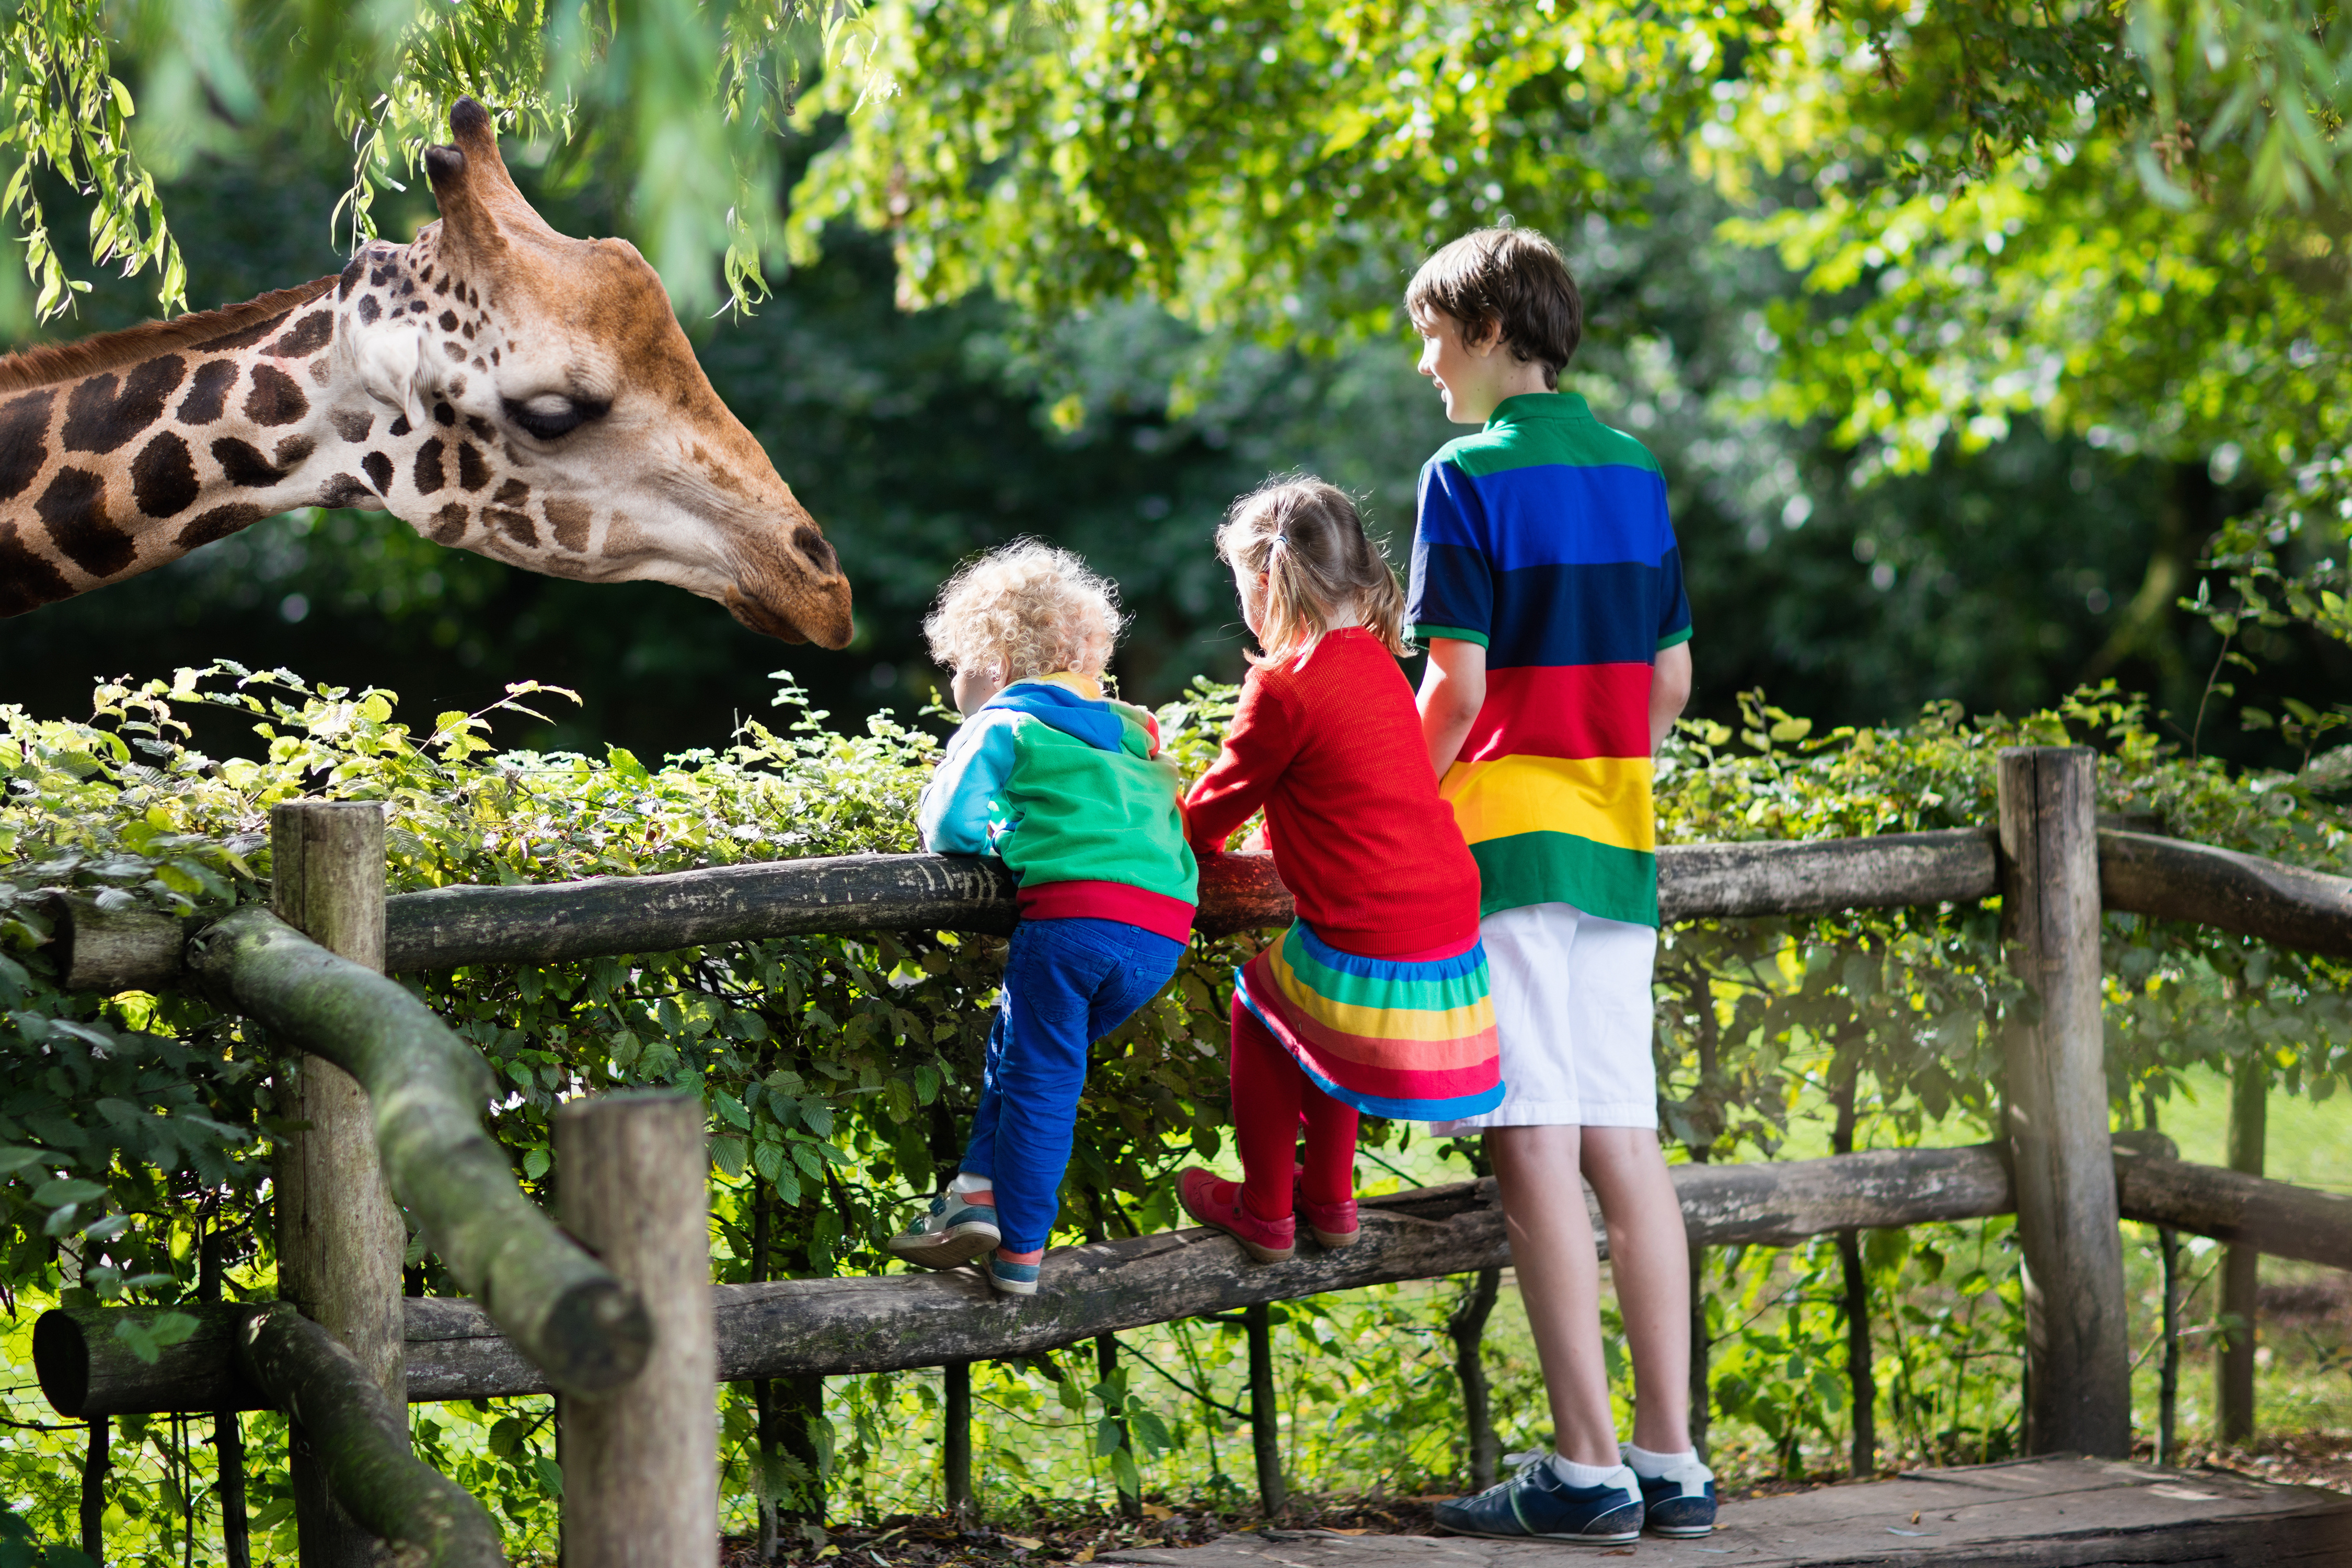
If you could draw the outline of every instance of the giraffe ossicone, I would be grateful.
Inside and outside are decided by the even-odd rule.
[[[340,274],[226,309],[0,359],[0,616],[14,616],[140,574],[278,512],[314,505],[388,510],[429,539],[551,575],[589,581],[659,580],[721,603],[745,626],[780,638],[842,647],[851,637],[850,591],[832,546],[700,370],[657,275],[627,242],[558,235],[528,204],[507,174],[488,112],[462,99],[449,117],[455,145],[427,149],[425,167],[442,216],[405,247],[369,242]]]

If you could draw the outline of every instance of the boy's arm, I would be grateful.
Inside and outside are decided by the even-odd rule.
[[[1486,694],[1487,647],[1478,643],[1434,637],[1428,641],[1428,659],[1418,699],[1423,733],[1434,775],[1441,783],[1458,754],[1484,705]]]
[[[1649,702],[1649,714],[1652,752],[1654,756],[1686,706],[1692,688],[1693,666],[1689,642],[1684,641],[1656,653]]]
[[[1004,786],[1013,761],[1013,727],[1010,714],[986,713],[967,721],[951,740],[935,773],[921,794],[919,808],[919,828],[925,849],[940,854],[985,855],[994,852],[991,844],[992,802]]]

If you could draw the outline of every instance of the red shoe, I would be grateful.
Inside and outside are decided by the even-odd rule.
[[[1231,1234],[1255,1260],[1267,1263],[1289,1261],[1295,1255],[1295,1220],[1288,1215],[1277,1221],[1262,1220],[1248,1211],[1243,1202],[1241,1184],[1218,1178],[1200,1167],[1188,1167],[1177,1176],[1178,1197],[1185,1211],[1202,1225]]]
[[[1353,1195],[1334,1204],[1319,1205],[1307,1200],[1303,1186],[1304,1167],[1294,1164],[1294,1193],[1297,1210],[1306,1217],[1310,1229],[1319,1245],[1328,1249],[1351,1246],[1360,1239],[1361,1232],[1357,1203]]]

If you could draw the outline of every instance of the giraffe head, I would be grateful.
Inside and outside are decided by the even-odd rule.
[[[840,648],[851,637],[850,591],[835,553],[755,440],[716,395],[682,332],[657,274],[626,241],[573,239],[553,231],[526,202],[506,171],[488,114],[467,99],[450,114],[455,145],[427,149],[425,164],[442,216],[405,248],[380,243],[362,248],[340,279],[328,375],[383,406],[393,425],[373,442],[363,410],[336,419],[367,447],[367,489],[428,536],[551,574],[595,581],[649,578],[721,602],[744,625],[772,637]]]

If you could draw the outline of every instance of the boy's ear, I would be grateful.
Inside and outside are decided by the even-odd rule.
[[[1504,333],[1498,318],[1486,318],[1464,325],[1461,331],[1462,341],[1465,349],[1481,358],[1490,355],[1502,346]]]

